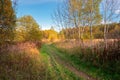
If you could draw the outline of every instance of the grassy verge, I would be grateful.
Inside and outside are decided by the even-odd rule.
[[[63,66],[57,63],[53,56],[51,56],[49,51],[47,47],[47,45],[43,45],[43,47],[41,49],[41,54],[43,55],[44,59],[44,61],[48,64],[46,74],[46,80],[84,80],[78,77]]]
[[[109,71],[109,67],[115,66],[113,65],[112,65],[107,68],[104,68],[100,67],[102,68],[94,66],[90,61],[86,61],[81,58],[80,56],[72,54],[69,54],[66,50],[59,48],[58,48],[54,45],[49,45],[54,48],[58,51],[57,54],[58,55],[64,59],[69,61],[73,66],[82,71],[94,77],[95,78],[97,78],[101,80],[119,80],[120,79],[119,75],[120,76],[118,73],[114,72],[113,73],[110,69]]]

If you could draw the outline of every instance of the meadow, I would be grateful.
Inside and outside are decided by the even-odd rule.
[[[120,80],[120,20],[120,0],[35,0],[37,1],[31,0],[27,1],[23,0],[16,0],[0,0],[0,80]],[[50,15],[53,17],[50,21]]]
[[[56,46],[54,47],[57,49],[62,53],[58,55],[60,55],[65,58],[69,60],[67,61],[70,61],[72,65],[76,67],[78,69],[83,71],[96,78],[100,78],[100,80],[118,80],[120,79],[119,77],[120,71],[119,73],[120,69],[119,67],[120,65],[120,55],[119,57],[120,51],[119,52],[120,48],[120,41],[118,40],[108,40],[108,47],[109,48],[105,49],[103,44],[105,43],[101,40],[97,41],[99,40],[93,40],[94,46],[93,44],[91,48],[91,44],[89,40],[81,44],[81,43],[78,42],[80,41],[70,40],[68,41],[58,42],[52,45]]]

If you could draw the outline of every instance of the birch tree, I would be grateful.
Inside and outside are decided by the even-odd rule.
[[[117,22],[119,20],[120,16],[120,0],[102,0],[101,5],[101,11],[104,25],[104,38],[105,48],[107,48],[107,34],[109,26],[110,25],[106,25],[109,24],[111,22]]]
[[[100,2],[102,0],[67,0],[67,2],[66,0],[67,4],[65,4],[65,8],[61,8],[58,10],[62,11],[62,15],[60,12],[59,16],[60,14],[62,18],[63,16],[63,22],[63,23],[67,23],[70,28],[71,26],[77,28],[78,30],[78,34],[79,40],[82,40],[82,35],[84,31],[84,27],[86,26],[90,26],[91,40],[92,38],[92,26],[99,23],[100,21],[101,16],[99,12],[99,8]],[[57,16],[59,20],[59,22],[62,22],[62,21],[60,21],[61,18],[58,16]]]

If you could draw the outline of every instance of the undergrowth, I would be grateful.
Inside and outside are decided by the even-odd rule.
[[[45,80],[45,76],[46,66],[43,61],[43,57],[42,57],[37,49],[35,44],[33,43],[20,43],[16,44],[13,45],[13,44],[4,45],[0,47],[0,80]]]
[[[101,80],[118,80],[120,79],[119,75],[120,77],[120,47],[119,45],[120,41],[114,41],[116,42],[112,42],[108,43],[108,47],[109,48],[105,49],[104,50],[103,43],[98,46],[99,45],[95,45],[94,47],[76,46],[72,47],[71,42],[69,45],[69,43],[67,44],[63,42],[61,43],[57,43],[53,45],[52,46],[57,49],[60,53],[58,55],[66,59],[67,57],[67,60],[71,62],[72,65],[81,70],[96,78],[99,78]],[[64,46],[64,44],[67,45],[67,46]],[[76,45],[78,45],[77,43]],[[66,47],[68,46],[68,48]]]

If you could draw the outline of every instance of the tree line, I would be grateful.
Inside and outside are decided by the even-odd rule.
[[[109,24],[106,24],[110,26],[109,27],[107,34],[107,39],[119,39],[120,37],[120,23],[113,23]],[[62,29],[59,34],[61,37],[62,35],[63,34],[66,39],[77,39],[78,41],[79,37],[78,35],[79,29],[77,28],[69,28],[65,29]],[[104,34],[103,36],[104,32],[104,26],[106,25],[102,24],[101,25],[93,26],[92,29],[92,35],[93,33],[92,38],[95,39],[104,39]],[[90,37],[89,28],[89,26],[86,26],[84,29],[84,34],[82,34],[81,38],[82,40],[89,39],[90,39],[91,35]]]
[[[60,32],[56,32],[52,27],[50,30],[41,30],[40,27],[33,17],[29,15],[26,15],[19,18],[16,17],[16,11],[17,1],[15,0],[13,0],[13,2],[10,0],[0,0],[0,44],[5,43],[7,42],[5,41],[13,42],[32,41],[39,41],[42,39],[48,39],[52,40],[57,39],[78,39],[81,41],[85,39],[90,39],[92,44],[92,39],[99,39],[104,38],[104,41],[106,45],[107,41],[106,39],[115,38],[119,38],[120,32],[119,23],[116,23],[118,22],[120,13],[119,12],[115,12],[119,10],[120,6],[119,7],[120,2],[116,0],[65,0],[63,4],[58,7],[58,8],[53,15],[54,23],[55,21],[56,26],[58,26]],[[103,22],[103,24],[100,23]]]
[[[87,35],[90,35],[89,38],[91,41],[91,45],[92,43],[92,42],[94,34],[93,31],[94,33],[94,26],[102,25],[103,26],[99,26],[104,28],[103,29],[101,33],[101,35],[104,40],[106,48],[107,48],[107,41],[108,37],[107,35],[109,34],[108,31],[112,23],[116,22],[116,24],[119,20],[120,14],[119,9],[120,11],[120,2],[117,0],[65,0],[63,4],[58,6],[58,8],[54,13],[52,17],[53,17],[54,21],[54,24],[55,22],[56,26],[58,26],[61,31],[66,31],[62,33],[66,34],[65,35],[69,34],[69,30],[70,28],[77,29],[77,31],[75,30],[71,31],[71,34],[73,35],[77,34],[78,35],[78,39],[81,41],[83,40],[82,37],[82,36],[86,34],[86,33],[83,32],[85,32],[87,28],[90,28],[86,31],[89,31],[89,33],[87,32]],[[103,25],[101,24],[104,24],[104,27]],[[74,37],[74,36],[71,37],[75,38]],[[111,23],[110,25],[108,24]],[[70,34],[69,36],[71,36]]]

